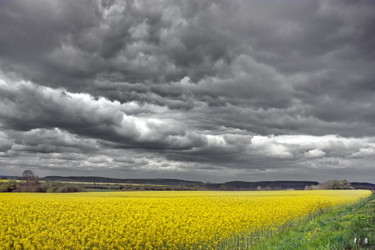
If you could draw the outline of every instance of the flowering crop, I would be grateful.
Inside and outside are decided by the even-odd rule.
[[[223,242],[236,236],[245,234],[250,235],[257,231],[274,229],[291,219],[305,216],[325,208],[356,201],[370,195],[370,191],[356,190],[346,191],[296,191],[244,192],[183,191],[167,192],[118,192],[96,193],[52,194],[20,193],[0,193],[0,245],[2,249],[178,249],[215,248]]]

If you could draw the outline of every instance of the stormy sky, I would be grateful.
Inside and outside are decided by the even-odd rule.
[[[174,178],[216,182],[235,180],[251,181],[272,180],[311,180],[322,181],[333,179],[375,182],[375,110],[375,2],[371,0],[356,1],[342,0],[138,0],[1,0],[0,5],[0,175],[20,175],[24,169],[31,169],[38,175],[71,175],[104,176],[122,178]]]

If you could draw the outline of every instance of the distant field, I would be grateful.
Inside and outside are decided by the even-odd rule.
[[[252,244],[253,235],[272,230],[276,230],[285,223],[293,219],[302,218],[324,210],[329,207],[355,202],[371,195],[370,191],[357,190],[331,191],[319,191],[221,192],[210,191],[130,192],[82,193],[63,194],[5,193],[0,193],[0,245],[5,249],[115,249],[158,249],[169,248],[174,249],[221,248],[232,249],[238,245],[247,246]]]
[[[127,183],[119,183],[101,182],[87,182],[69,181],[58,181],[56,182],[65,183],[74,184],[91,185],[108,185],[117,186],[124,185],[141,186],[157,186],[164,187],[169,185],[153,184],[145,184]],[[41,181],[44,182],[46,181]]]
[[[20,180],[14,180],[4,179],[0,179],[0,183],[4,183],[12,181],[20,182]]]
[[[61,184],[66,185],[66,184],[70,185],[80,186],[84,188],[84,191],[89,192],[104,192],[121,191],[128,190],[126,191],[134,190],[132,191],[141,190],[171,190],[180,188],[182,187],[168,185],[156,184],[148,184],[126,183],[122,183],[100,182],[88,182],[68,181],[50,181],[51,184],[52,182]],[[41,181],[44,182],[46,181]]]
[[[42,180],[39,182],[43,183],[50,182],[64,183],[69,184],[88,185],[96,185],[101,186],[99,185],[104,185],[111,186],[109,185],[116,186],[124,185],[139,186],[157,186],[164,187],[169,185],[153,184],[145,184],[127,183],[120,183],[102,182],[87,182],[69,181],[46,181]],[[21,182],[21,180],[14,180],[4,179],[0,179],[0,183],[5,183],[11,181]]]

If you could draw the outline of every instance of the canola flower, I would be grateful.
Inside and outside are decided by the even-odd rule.
[[[238,235],[247,235],[264,230],[275,230],[289,220],[305,216],[328,207],[354,202],[370,195],[370,191],[361,190],[323,191],[216,192],[213,191],[127,192],[54,194],[18,193],[0,193],[0,249],[200,249],[213,249],[219,246],[225,248],[222,243]]]

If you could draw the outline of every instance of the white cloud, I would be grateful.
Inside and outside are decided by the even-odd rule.
[[[288,148],[283,145],[276,142],[272,136],[255,136],[251,139],[251,143],[248,147],[250,150],[250,154],[259,155],[265,157],[287,158],[289,158],[293,157],[292,153],[291,152],[290,153]]]
[[[308,158],[317,158],[322,157],[326,155],[326,153],[318,149],[311,149],[313,150],[309,150],[309,151],[304,153],[304,155]]]
[[[355,158],[371,157],[375,157],[375,145],[372,146],[374,147],[368,148],[363,148],[359,149],[359,151],[353,153],[351,156]]]

